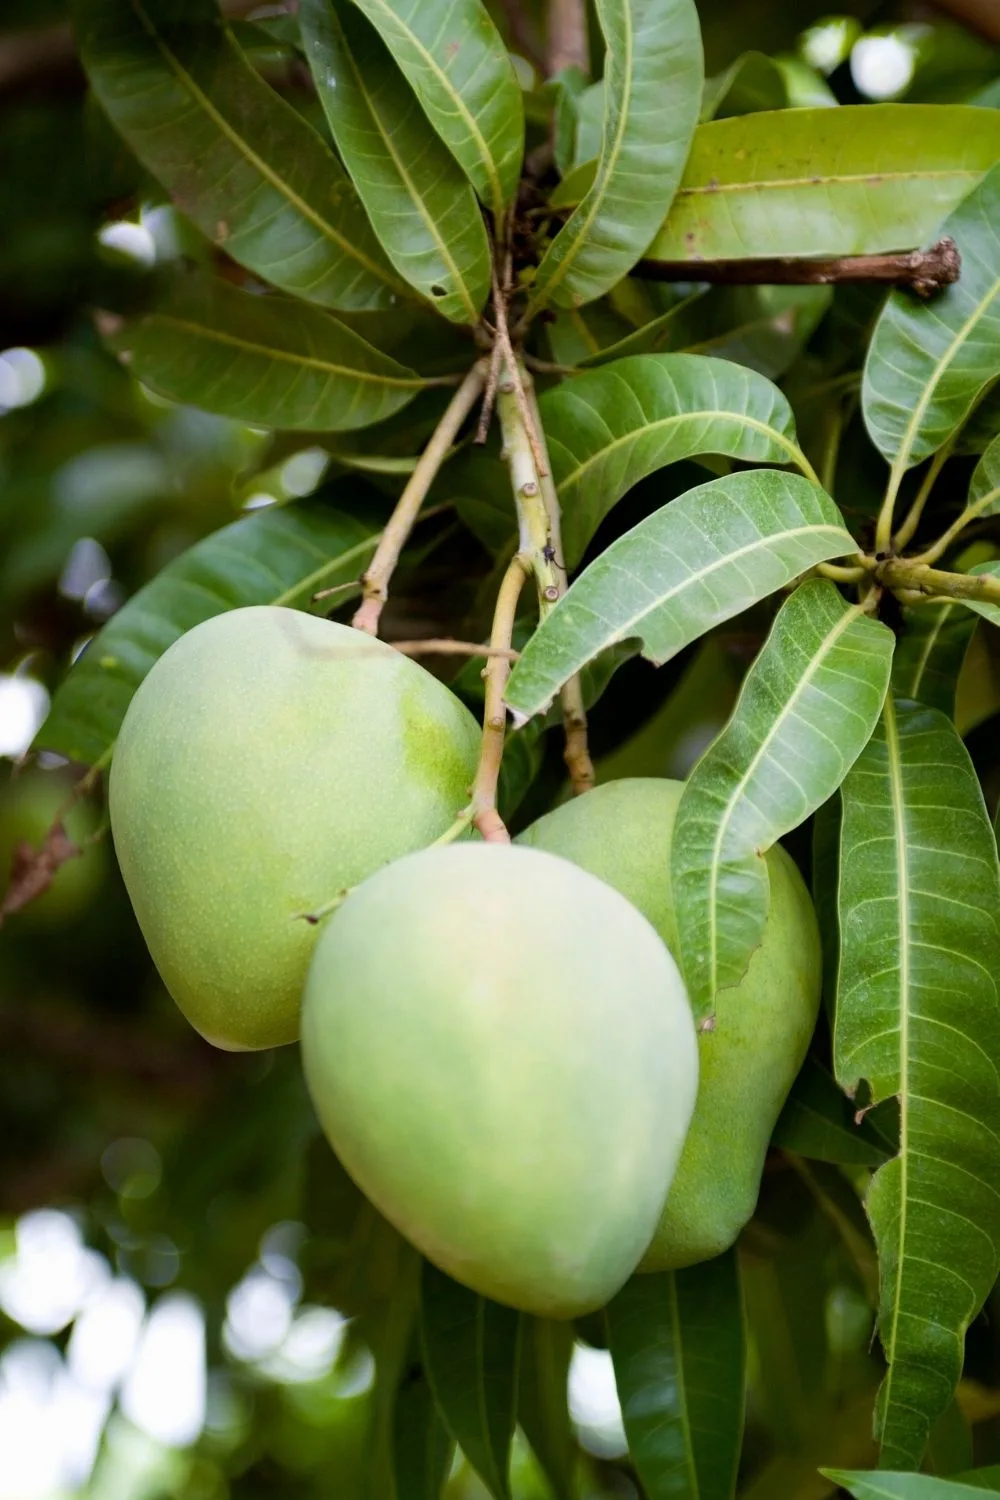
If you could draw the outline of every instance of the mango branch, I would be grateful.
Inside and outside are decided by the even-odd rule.
[[[373,635],[378,634],[380,616],[387,600],[390,580],[427,494],[448,454],[464,422],[480,398],[487,378],[487,361],[479,360],[470,369],[455,393],[417,463],[384,530],[371,563],[362,578],[362,602],[352,620],[353,627]]]
[[[576,673],[563,687],[560,694],[565,742],[564,757],[574,795],[579,795],[593,788],[596,779],[588,741],[587,720],[580,675]],[[548,457],[544,429],[533,381],[525,374],[526,388],[536,426],[545,455],[547,472],[540,480],[548,527],[548,550],[554,564],[560,596],[566,591],[568,580],[563,556],[560,504]]]
[[[497,598],[489,645],[490,655],[483,674],[486,687],[481,751],[466,821],[473,822],[486,842],[510,842],[509,835],[496,807],[497,789],[504,748],[507,716],[504,694],[511,667],[509,655],[517,606],[521,591],[532,571],[531,560],[517,553],[506,570]]]
[[[890,558],[876,565],[872,572],[878,582],[891,590],[928,598],[939,597],[990,603],[1000,606],[1000,579],[989,575],[963,574],[939,570],[917,560]]]
[[[960,252],[952,239],[943,238],[928,249],[903,253],[849,256],[820,259],[789,257],[670,261],[641,259],[630,274],[641,279],[656,281],[697,281],[718,284],[745,285],[823,285],[850,282],[878,283],[909,288],[922,297],[927,297],[958,280],[961,268]]]

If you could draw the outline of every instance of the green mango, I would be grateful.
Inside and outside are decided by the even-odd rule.
[[[109,793],[112,834],[122,873],[143,934],[166,986],[190,1022],[211,1042],[230,1051],[268,1047],[297,1038],[301,991],[318,930],[302,919],[394,858],[430,843],[448,827],[466,801],[477,759],[480,734],[473,718],[448,689],[413,661],[366,634],[291,609],[253,606],[218,615],[184,634],[155,664],[130,703],[114,752]]]
[[[698,1049],[687,996],[676,965],[650,924],[613,889],[564,859],[509,845],[466,843],[423,850],[380,871],[353,891],[322,932],[310,966],[303,1004],[302,1049],[306,1077],[322,1126],[339,1159],[380,1212],[435,1265],[482,1295],[539,1315],[568,1318],[602,1306],[630,1276],[650,1241],[687,1132],[697,1086]]]
[[[765,855],[771,888],[766,931],[739,985],[718,992],[714,1028],[699,1033],[700,1082],[698,1099],[684,1151],[658,1227],[639,1270],[658,1271],[687,1266],[719,1255],[733,1243],[755,1210],[770,1135],[808,1049],[818,1014],[821,983],[819,935],[811,899],[793,861],[779,845]],[[518,843],[562,855],[614,886],[648,918],[673,954],[678,952],[670,879],[670,845],[683,783],[656,779],[627,779],[606,784],[544,816],[521,834]]]

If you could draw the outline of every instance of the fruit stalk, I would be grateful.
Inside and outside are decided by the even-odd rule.
[[[490,638],[490,655],[483,674],[486,686],[481,751],[470,806],[472,821],[486,842],[510,843],[510,836],[496,808],[497,788],[504,747],[506,726],[505,686],[511,670],[510,649],[518,600],[523,586],[532,571],[531,559],[518,551],[508,566],[498,593]]]
[[[565,739],[564,758],[570,777],[573,794],[579,795],[592,789],[595,783],[595,772],[589,750],[586,714],[580,677],[577,673],[563,687],[560,694]],[[523,376],[530,406],[545,459],[545,474],[541,476],[541,490],[548,523],[548,545],[556,570],[556,580],[560,596],[566,591],[568,582],[562,547],[560,505],[549,459],[541,414],[533,382],[526,370]]]
[[[388,596],[389,582],[418,515],[420,508],[462,425],[474,407],[484,388],[487,372],[487,360],[478,360],[470,369],[456,391],[416,465],[384,530],[371,563],[362,578],[362,602],[352,620],[353,627],[377,636],[380,617]]]

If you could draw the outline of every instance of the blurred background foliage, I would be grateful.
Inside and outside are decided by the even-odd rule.
[[[49,894],[3,926],[0,954],[0,1500],[320,1500],[382,1495],[371,1454],[389,1442],[372,1355],[391,1344],[387,1294],[413,1274],[409,1251],[365,1206],[319,1138],[293,1051],[242,1057],[213,1052],[180,1018],[153,972],[114,867],[99,794],[75,804],[68,825],[86,852],[61,870]],[[79,774],[53,756],[20,765],[57,679],[104,619],[171,558],[240,512],[322,490],[347,509],[389,507],[400,482],[391,462],[362,471],[345,450],[172,406],[144,390],[101,344],[101,319],[137,304],[160,263],[216,254],[170,209],[88,99],[61,0],[5,0],[0,17],[0,826],[4,868],[19,838],[37,841],[73,792]],[[741,1245],[751,1341],[751,1396],[742,1493],[754,1500],[810,1500],[833,1491],[816,1462],[862,1468],[872,1460],[869,1410],[880,1373],[869,1307],[874,1264],[843,1174],[774,1150],[758,1215]],[[699,0],[714,91],[721,114],[804,102],[882,99],[1000,103],[997,9],[960,0],[951,11],[861,1],[831,16],[822,0]],[[691,306],[685,345],[730,355],[783,380],[809,448],[821,458],[838,426],[837,493],[855,518],[872,514],[884,478],[850,396],[877,297],[859,290],[717,289]],[[748,615],[658,672],[636,662],[619,672],[593,719],[599,774],[683,775],[722,723],[769,622]],[[492,564],[473,533],[488,536],[490,495],[463,496],[459,467],[450,492],[460,501],[419,533],[420,593],[401,574],[386,623],[389,637],[467,633]],[[582,1324],[568,1370],[580,1500],[636,1496],[601,1328]],[[970,1334],[967,1377],[931,1448],[939,1473],[1000,1462],[1000,1322],[989,1306]],[[961,678],[959,723],[994,803],[1000,788],[1000,658],[994,632],[981,623]],[[282,5],[236,8],[244,45],[269,81],[319,124]],[[510,805],[534,777],[516,816],[524,823],[562,793],[559,746],[537,745],[511,756]],[[529,103],[540,100],[541,3],[500,0],[490,6],[524,64]],[[619,532],[701,476],[684,464],[641,484],[607,522]],[[413,455],[436,413],[420,400],[366,446],[385,460]],[[521,1436],[513,1473],[514,1500],[559,1500]],[[485,1492],[461,1461],[452,1474],[449,1500],[474,1500]],[[605,343],[630,329],[625,305],[610,311]],[[954,460],[956,505],[972,461]]]

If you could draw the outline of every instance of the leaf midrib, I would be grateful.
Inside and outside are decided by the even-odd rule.
[[[405,32],[411,44],[424,60],[427,66],[450,95],[475,145],[489,181],[493,212],[497,225],[502,221],[504,202],[499,173],[493,154],[475,119],[458,90],[454,88],[446,71],[440,67],[433,55],[403,18],[382,0],[366,0],[366,4],[390,17],[390,23]]]
[[[423,389],[433,382],[417,375],[405,377],[366,371],[290,351],[278,349],[166,312],[151,312],[143,320],[144,324],[158,323],[209,341],[232,346],[246,353],[312,369],[329,376],[347,378],[363,383],[369,383],[404,389]]]
[[[754,542],[724,554],[702,569],[687,574],[677,585],[661,596],[654,603],[645,605],[640,612],[631,616],[618,627],[608,645],[626,638],[628,632],[650,614],[659,609],[694,583],[700,582],[713,573],[773,543],[779,543],[801,536],[827,532],[839,539],[846,538],[848,542],[845,552],[855,545],[847,532],[833,523],[821,522],[759,535]],[[563,599],[570,599],[572,594],[566,594]]]
[[[953,601],[936,606],[938,614],[933,630],[928,632],[924,638],[922,651],[914,665],[914,669],[910,677],[909,686],[911,691],[900,695],[919,700],[919,691],[935,645],[946,621],[957,606]]]
[[[688,1396],[685,1378],[683,1343],[680,1322],[676,1272],[670,1272],[670,1314],[673,1333],[678,1375],[677,1384],[678,1393],[682,1393],[683,1415],[681,1419],[686,1465],[690,1482],[689,1500],[697,1500],[701,1493],[693,1447]]]
[[[377,110],[374,97],[366,84],[346,35],[342,34],[345,53],[359,92],[367,106],[371,118],[406,191],[432,239],[457,289],[470,323],[475,324],[478,320],[478,309],[444,238],[439,231],[436,217],[429,211],[405,167]]]
[[[892,482],[897,489],[903,475],[910,466],[910,457],[920,426],[942,378],[976,327],[1000,292],[1000,277],[997,277],[984,297],[980,300],[933,367],[931,374],[904,432],[903,440],[892,466]]]
[[[542,294],[534,305],[536,309],[551,300],[552,295],[575,263],[596,218],[600,212],[608,195],[609,183],[621,153],[632,95],[632,75],[634,40],[628,0],[624,0],[621,10],[625,40],[624,55],[624,84],[618,126],[610,153],[605,155],[603,144],[598,173],[588,195],[592,201],[588,210],[586,197],[572,217],[578,219],[575,238],[555,265],[550,276],[542,288]],[[572,218],[563,231],[567,232],[573,223]]]
[[[895,1355],[905,1262],[909,1139],[909,1079],[910,1057],[909,1019],[910,958],[909,945],[909,879],[899,734],[894,705],[890,694],[884,708],[884,717],[889,780],[897,858],[898,928],[900,951],[899,978],[900,1018],[899,1031],[899,1160],[900,1164],[899,1209],[896,1239],[898,1250],[891,1327],[885,1343],[888,1360],[883,1399],[884,1427],[891,1407],[891,1393],[896,1367]]]
[[[262,159],[218,111],[168,45],[148,16],[141,0],[127,0],[137,19],[171,71],[218,129],[268,183],[304,218],[326,238],[339,246],[341,250],[385,284],[405,296],[409,295],[409,287],[395,278],[345,238]],[[222,27],[225,45],[237,53],[237,60],[242,64],[243,60],[233,43],[226,27]]]
[[[795,442],[765,422],[725,410],[702,409],[673,414],[649,423],[614,439],[582,462],[556,485],[561,499],[575,486],[582,482],[580,477],[592,466],[603,462],[605,458],[627,444],[640,442],[649,435],[688,422],[710,420],[730,422],[749,428],[770,438],[789,454],[789,461],[795,463],[800,456],[800,450]]]
[[[809,665],[752,758],[744,774],[734,788],[718,824],[711,859],[710,939],[712,994],[717,993],[718,963],[718,882],[717,875],[721,862],[721,847],[735,809],[767,751],[821,668],[824,661],[845,633],[864,612],[863,606],[849,607],[842,617],[824,638]],[[764,866],[765,879],[768,874]]]
[[[957,169],[911,170],[802,176],[798,177],[756,179],[752,181],[715,181],[679,187],[676,199],[695,196],[745,192],[752,193],[770,191],[780,188],[804,188],[835,187],[871,183],[876,177],[879,182],[922,182],[968,178],[981,179],[986,169]]]

